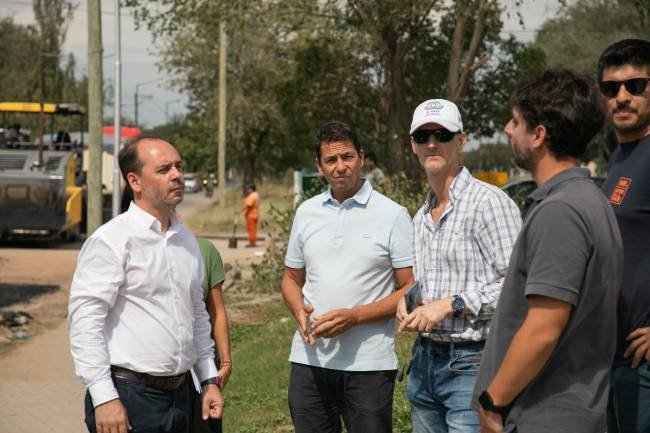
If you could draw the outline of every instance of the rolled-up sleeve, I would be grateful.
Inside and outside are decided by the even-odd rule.
[[[95,407],[107,401],[119,398],[111,378],[110,360],[104,336],[105,321],[109,310],[114,304],[124,277],[122,260],[110,246],[100,238],[92,237],[85,242],[79,256],[71,287],[68,310],[71,354],[74,361],[76,373],[88,388]]]
[[[482,258],[483,269],[476,274],[484,277],[480,280],[469,281],[466,289],[461,296],[466,306],[472,313],[466,317],[471,321],[489,318],[495,310],[507,271],[511,254],[522,224],[520,211],[512,200],[503,194],[499,194],[483,202],[479,217],[475,240],[478,245]]]

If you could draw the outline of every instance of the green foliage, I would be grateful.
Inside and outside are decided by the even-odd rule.
[[[224,414],[224,431],[243,433],[262,433],[291,432],[292,426],[287,403],[288,380],[290,365],[287,360],[292,337],[296,328],[293,319],[287,321],[289,315],[281,302],[274,301],[266,304],[247,307],[248,317],[253,317],[253,323],[237,324],[231,327],[231,338],[232,354],[235,365],[232,379],[225,390],[226,410]]]
[[[86,77],[77,75],[77,65],[74,56],[62,57],[62,47],[73,10],[71,2],[59,0],[39,0],[34,2],[34,13],[36,21],[34,25],[17,24],[12,17],[0,18],[0,83],[0,101],[36,102],[41,99],[41,79],[44,97],[47,102],[74,102],[85,105],[87,101],[87,90]],[[34,139],[38,123],[37,116],[15,114],[7,116],[6,123],[19,123],[24,127],[31,128]],[[55,129],[78,130],[78,119],[70,119],[60,117],[56,119]]]
[[[216,136],[204,133],[199,126],[200,121],[195,117],[189,116],[185,118],[175,119],[163,125],[153,128],[150,132],[155,135],[167,140],[175,145],[183,157],[186,172],[198,172],[204,175],[214,171],[217,166],[217,147]]]
[[[545,22],[537,34],[535,45],[544,52],[549,66],[567,68],[595,78],[597,61],[606,47],[619,40],[627,38],[648,38],[648,14],[650,10],[650,3],[646,0],[579,0],[565,5],[556,17]],[[605,128],[589,145],[583,159],[585,161],[593,160],[597,162],[600,169],[603,170],[615,143],[611,129]]]
[[[233,374],[224,394],[226,402],[226,410],[224,414],[224,430],[240,433],[277,433],[293,431],[288,407],[287,392],[289,379],[290,365],[287,359],[293,336],[296,330],[296,323],[280,300],[275,300],[259,304],[248,304],[243,316],[247,318],[245,323],[236,323],[230,328],[231,338],[232,354],[235,365]],[[406,395],[406,381],[396,382],[393,405],[393,432],[398,433],[411,433],[410,405]],[[397,337],[396,349],[401,368],[408,364],[414,337],[412,333],[405,333]],[[230,294],[226,292],[226,305],[236,305]]]
[[[271,222],[262,221],[262,229],[269,233],[272,246],[268,248],[259,264],[252,264],[253,275],[251,284],[247,284],[248,287],[254,287],[256,292],[267,293],[271,293],[279,291],[282,275],[284,271],[284,258],[286,254],[287,244],[296,210],[292,208],[282,210],[272,205],[267,215]]]
[[[389,187],[382,193],[406,208],[413,217],[417,211],[424,203],[426,197],[429,190],[429,186],[427,182],[422,180],[408,177],[404,172],[390,176],[388,180]]]
[[[238,1],[126,0],[126,5],[133,8],[139,21],[147,25],[163,42],[163,67],[177,76],[176,86],[189,95],[192,114],[198,120],[191,125],[207,136],[216,136],[219,41],[219,22],[226,21],[229,45],[228,60],[228,123],[228,165],[242,169],[246,178],[262,173],[279,173],[288,167],[301,168],[313,159],[311,148],[314,132],[325,122],[336,119],[351,123],[358,132],[364,148],[377,154],[386,164],[389,174],[415,165],[409,156],[407,131],[413,108],[426,98],[445,96],[455,28],[460,11],[469,14],[461,51],[466,54],[471,44],[479,1],[439,2],[432,0],[339,1],[335,0],[316,1],[310,0]],[[519,76],[540,68],[543,58],[539,49],[528,48],[513,39],[501,37],[501,12],[496,1],[487,0],[487,28],[474,58],[462,60],[459,73],[467,70],[473,78],[461,101],[461,107],[468,130],[478,135],[490,135],[502,126],[507,115],[507,99]]]

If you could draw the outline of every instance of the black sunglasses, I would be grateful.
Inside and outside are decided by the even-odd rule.
[[[615,98],[619,92],[621,85],[624,85],[628,93],[635,96],[641,95],[646,89],[648,81],[650,81],[650,77],[642,77],[638,78],[635,78],[622,81],[600,81],[599,86],[600,90],[603,95],[609,98]]]
[[[412,136],[414,140],[417,144],[423,145],[428,143],[430,137],[433,136],[436,142],[441,143],[446,143],[452,140],[457,133],[456,132],[452,132],[446,129],[437,129],[433,130],[417,130],[413,132]]]

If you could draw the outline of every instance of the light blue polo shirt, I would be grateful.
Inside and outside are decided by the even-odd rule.
[[[332,197],[330,189],[304,202],[298,209],[294,219],[285,260],[286,267],[306,270],[306,280],[303,289],[304,302],[315,307],[311,319],[334,309],[351,307],[368,304],[382,299],[391,294],[396,288],[394,268],[412,267],[411,220],[406,209],[374,190],[366,180],[360,190],[352,197],[340,203]],[[389,319],[355,326],[334,339],[318,338],[316,346],[312,347],[305,343],[297,331],[294,337],[290,357],[291,362],[345,371],[368,371],[391,370],[397,368],[397,360],[394,349],[395,319]]]

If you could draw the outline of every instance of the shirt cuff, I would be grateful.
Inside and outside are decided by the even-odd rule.
[[[209,378],[218,377],[218,371],[214,362],[213,358],[206,358],[208,359],[198,360],[194,366],[194,370],[197,376],[199,383]]]
[[[459,295],[464,302],[466,307],[471,313],[465,315],[466,319],[471,323],[476,322],[479,318],[479,313],[481,309],[482,305],[480,297],[469,296],[466,294],[461,294]]]
[[[119,395],[111,378],[95,383],[87,388],[91,396],[94,408],[104,403],[115,399],[119,399]]]
[[[285,258],[285,266],[294,269],[301,269],[305,268],[305,264],[304,261],[289,259],[290,258]]]
[[[405,268],[414,266],[413,265],[413,261],[410,257],[406,259],[391,259],[391,266],[395,269]]]

